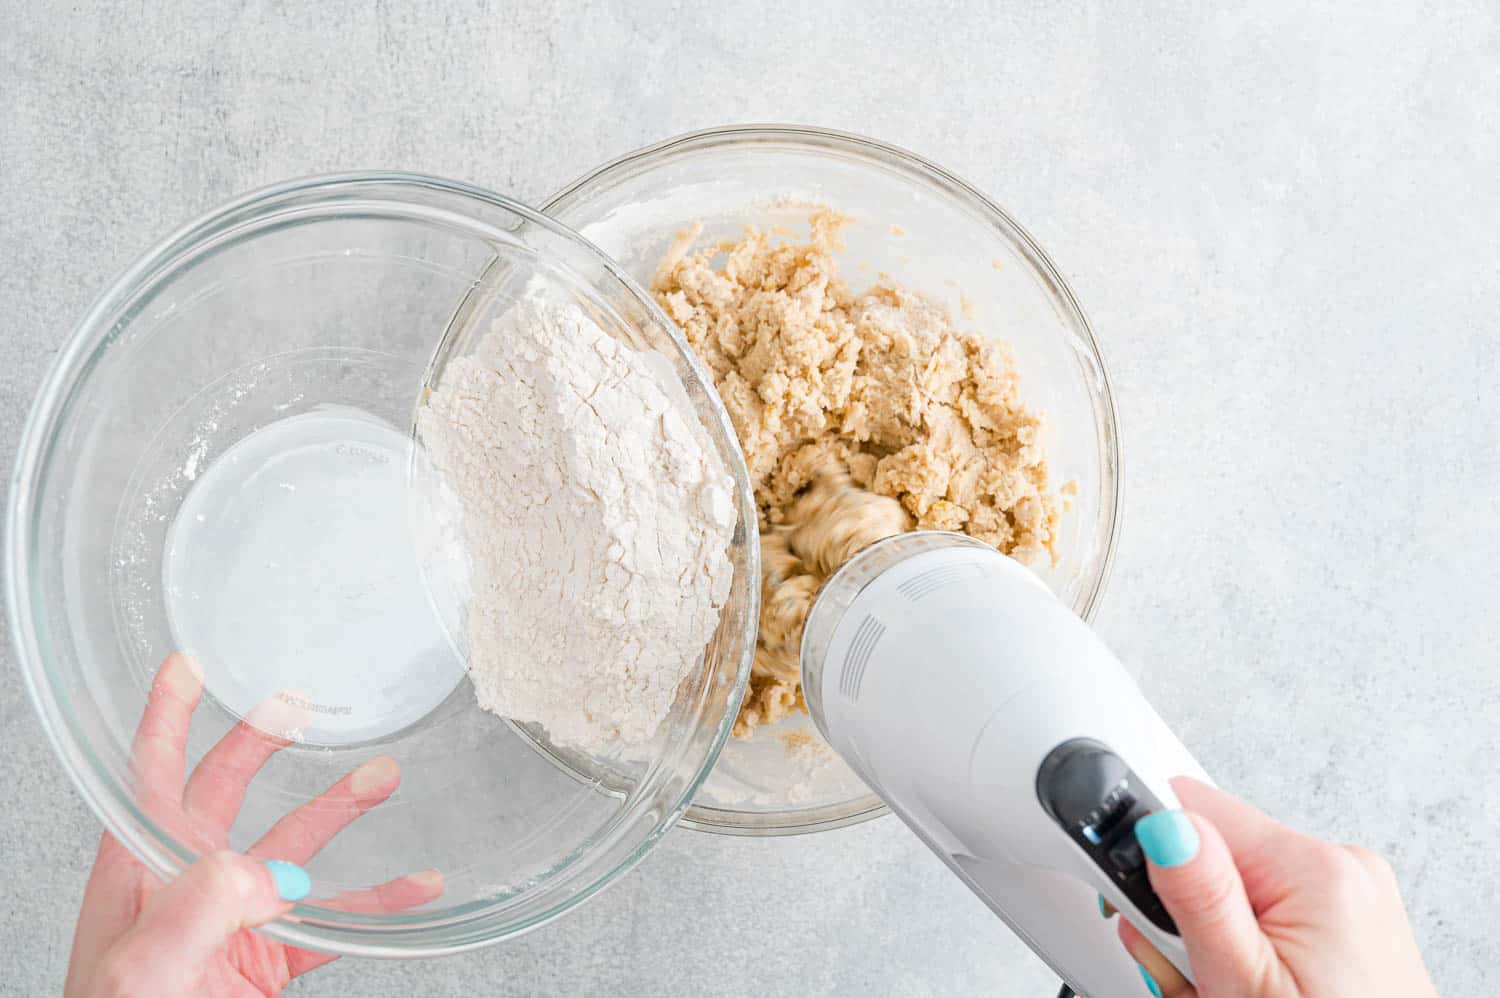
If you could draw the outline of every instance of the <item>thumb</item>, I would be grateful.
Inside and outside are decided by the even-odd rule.
[[[116,978],[122,975],[143,984],[152,984],[162,993],[164,984],[195,972],[226,940],[241,929],[259,926],[289,911],[310,889],[310,879],[302,867],[278,861],[259,862],[230,851],[218,851],[203,858],[150,897],[134,927],[118,942],[110,960]]]
[[[1140,819],[1133,829],[1147,857],[1151,884],[1177,924],[1197,981],[1260,981],[1268,978],[1276,961],[1274,949],[1261,930],[1227,843],[1215,827],[1202,817],[1179,811],[1161,811]]]

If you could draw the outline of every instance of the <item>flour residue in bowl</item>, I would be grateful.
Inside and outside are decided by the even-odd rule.
[[[742,738],[803,708],[799,666],[800,636],[815,593],[824,580],[860,549],[884,537],[914,529],[960,530],[1026,563],[1052,560],[1058,523],[1075,486],[1051,486],[1041,416],[1022,402],[1016,368],[1002,343],[958,329],[945,305],[884,278],[862,293],[854,294],[837,273],[843,217],[826,209],[811,215],[809,243],[790,243],[750,226],[740,239],[695,249],[698,226],[683,232],[659,267],[652,289],[710,371],[743,447],[759,512],[763,572],[760,628],[751,681],[734,730]]]
[[[729,594],[732,574],[728,551],[735,523],[734,484],[700,427],[687,423],[673,371],[657,356],[619,343],[576,306],[523,300],[499,318],[471,355],[453,357],[417,418],[429,460],[462,505],[468,595],[463,627],[471,677],[480,705],[504,717],[540,724],[555,743],[597,754],[651,740],[669,713],[680,686],[699,664]]]

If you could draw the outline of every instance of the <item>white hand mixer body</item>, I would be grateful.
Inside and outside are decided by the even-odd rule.
[[[983,543],[954,533],[916,532],[887,539],[861,552],[828,581],[810,611],[801,649],[801,670],[809,710],[826,740],[954,872],[1082,997],[1140,996],[1140,975],[1098,907],[1097,894],[1127,916],[1191,980],[1182,940],[1150,885],[1132,826],[1147,813],[1179,806],[1167,779],[1178,774],[1208,778],[1099,638],[1027,569]]]

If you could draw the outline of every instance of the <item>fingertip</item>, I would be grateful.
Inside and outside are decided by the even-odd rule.
[[[1200,853],[1201,837],[1195,824],[1185,812],[1174,810],[1153,813],[1139,819],[1134,826],[1134,833],[1148,859],[1155,865],[1166,868],[1176,867],[1188,863]]]
[[[349,782],[349,792],[362,802],[372,797],[386,797],[400,784],[401,772],[399,764],[389,756],[382,755],[369,760],[350,773]]]
[[[1118,935],[1127,953],[1135,961],[1149,992],[1158,998],[1164,995],[1187,995],[1194,994],[1188,981],[1174,965],[1143,935],[1125,919],[1121,919]]]
[[[311,877],[301,866],[281,860],[268,860],[262,864],[272,877],[278,899],[285,902],[297,902],[306,897],[311,891]]]
[[[408,900],[410,906],[425,904],[442,896],[445,890],[445,879],[438,869],[427,869],[407,875],[406,880],[411,889],[411,896]]]
[[[1162,998],[1162,992],[1154,978],[1143,964],[1137,963],[1137,967],[1150,994],[1155,998]]]
[[[145,705],[132,742],[129,765],[135,789],[155,820],[168,822],[181,794],[186,750],[192,716],[201,697],[202,686],[187,656],[173,653],[165,658],[151,680]]]
[[[156,684],[176,698],[190,704],[195,704],[202,692],[202,671],[195,659],[180,653],[173,653],[167,657],[158,671],[156,678]]]
[[[1185,787],[1190,794],[1196,788],[1211,789],[1210,785],[1194,777],[1183,775],[1170,777],[1168,782],[1174,791],[1180,793]]]
[[[243,720],[260,734],[269,738],[282,747],[300,741],[311,720],[311,715],[305,705],[309,702],[305,695],[297,691],[281,690],[257,704],[245,716]]]
[[[436,869],[427,869],[406,875],[409,881],[422,890],[434,892],[434,895],[441,894],[445,886],[445,881],[441,872]]]
[[[201,685],[204,679],[204,673],[201,662],[195,657],[186,653],[176,652],[169,657],[180,660],[180,664],[188,670],[197,682]]]

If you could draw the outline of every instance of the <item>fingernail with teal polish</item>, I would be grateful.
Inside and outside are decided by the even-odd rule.
[[[1138,969],[1151,995],[1155,996],[1155,998],[1162,998],[1162,993],[1159,987],[1150,974],[1143,965],[1137,963]]]
[[[1195,857],[1199,849],[1200,840],[1196,828],[1188,817],[1180,811],[1165,811],[1151,814],[1139,819],[1134,826],[1134,832],[1148,858],[1158,866],[1171,867],[1182,865]]]
[[[271,860],[263,863],[272,875],[279,897],[284,901],[293,902],[298,901],[307,896],[311,888],[311,882],[308,873],[300,866],[287,862],[276,860]]]
[[[1110,917],[1110,913],[1106,906],[1105,902],[1101,895],[1097,895],[1098,909],[1101,917],[1106,918]]]

